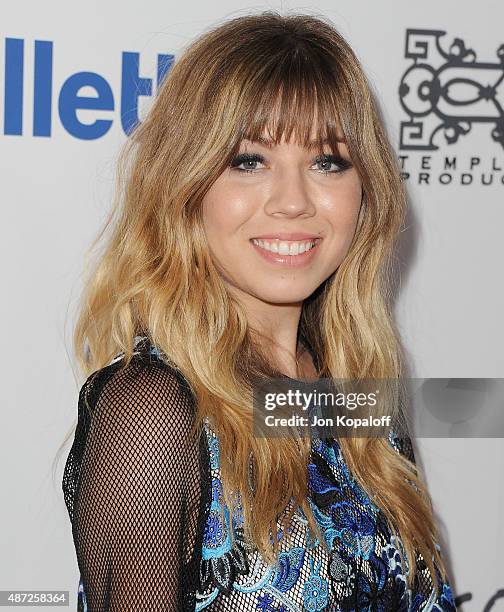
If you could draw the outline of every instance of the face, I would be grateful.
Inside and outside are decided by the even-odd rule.
[[[324,145],[324,155],[320,156],[318,149],[307,149],[296,143],[283,141],[277,146],[268,146],[267,142],[242,141],[237,155],[208,191],[203,201],[203,223],[212,258],[223,279],[236,294],[272,304],[300,304],[338,268],[347,253],[355,231],[362,195],[361,181],[351,162],[346,145],[339,142],[339,152],[332,153],[328,145]]]

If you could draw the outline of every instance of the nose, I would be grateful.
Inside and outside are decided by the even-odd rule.
[[[265,205],[265,213],[278,217],[296,217],[301,215],[310,216],[315,215],[316,208],[305,179],[302,174],[302,170],[291,167],[275,177],[273,181],[273,185],[270,192],[270,196]]]

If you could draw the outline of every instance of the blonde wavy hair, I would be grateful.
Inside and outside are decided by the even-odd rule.
[[[315,120],[319,140],[327,136],[333,150],[337,150],[336,125],[341,126],[352,160],[362,181],[363,198],[353,243],[340,267],[303,303],[298,335],[316,352],[321,378],[400,378],[403,372],[400,344],[390,311],[393,245],[404,220],[406,199],[395,155],[387,137],[368,81],[354,52],[328,19],[304,14],[281,15],[273,11],[233,18],[207,31],[184,50],[163,81],[145,119],[133,130],[118,159],[116,192],[112,208],[90,252],[109,229],[110,233],[88,272],[73,337],[76,357],[85,376],[108,364],[118,353],[124,353],[125,368],[131,359],[136,335],[146,335],[186,378],[198,402],[193,434],[200,432],[203,417],[207,416],[220,439],[225,500],[232,504],[231,489],[241,494],[246,533],[269,563],[278,555],[277,520],[286,528],[290,519],[285,510],[291,499],[304,511],[314,532],[321,534],[307,500],[309,443],[286,438],[261,438],[253,436],[251,403],[254,375],[279,375],[250,326],[242,306],[232,298],[210,257],[202,222],[202,198],[237,153],[242,138],[255,139],[266,130],[277,143],[294,133],[297,142],[306,145]],[[445,576],[430,496],[414,465],[381,437],[348,437],[338,441],[351,473],[390,521],[392,532],[402,539],[410,567],[410,586],[417,567],[416,551],[423,557],[435,585],[439,585],[434,562]],[[249,458],[253,458],[254,488],[249,487]]]

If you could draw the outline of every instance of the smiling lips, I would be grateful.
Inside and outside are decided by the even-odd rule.
[[[291,241],[283,240],[273,240],[253,239],[254,244],[266,250],[283,255],[298,255],[308,251],[315,246],[316,240]]]
[[[279,239],[280,234],[274,237],[266,236],[251,239],[251,242],[256,251],[268,262],[285,267],[302,267],[311,262],[317,250],[322,238],[313,235],[303,234],[300,239]]]

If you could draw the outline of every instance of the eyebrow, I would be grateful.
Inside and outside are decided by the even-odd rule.
[[[247,140],[250,140],[250,142],[256,142],[263,145],[268,148],[272,149],[275,145],[274,141],[260,136],[256,139],[252,140],[248,138],[244,138]],[[308,149],[312,150],[313,149],[318,149],[319,145],[318,141],[310,141],[308,144]],[[346,139],[337,137],[336,140],[337,142],[346,143]],[[330,144],[328,139],[323,139],[321,144]]]

